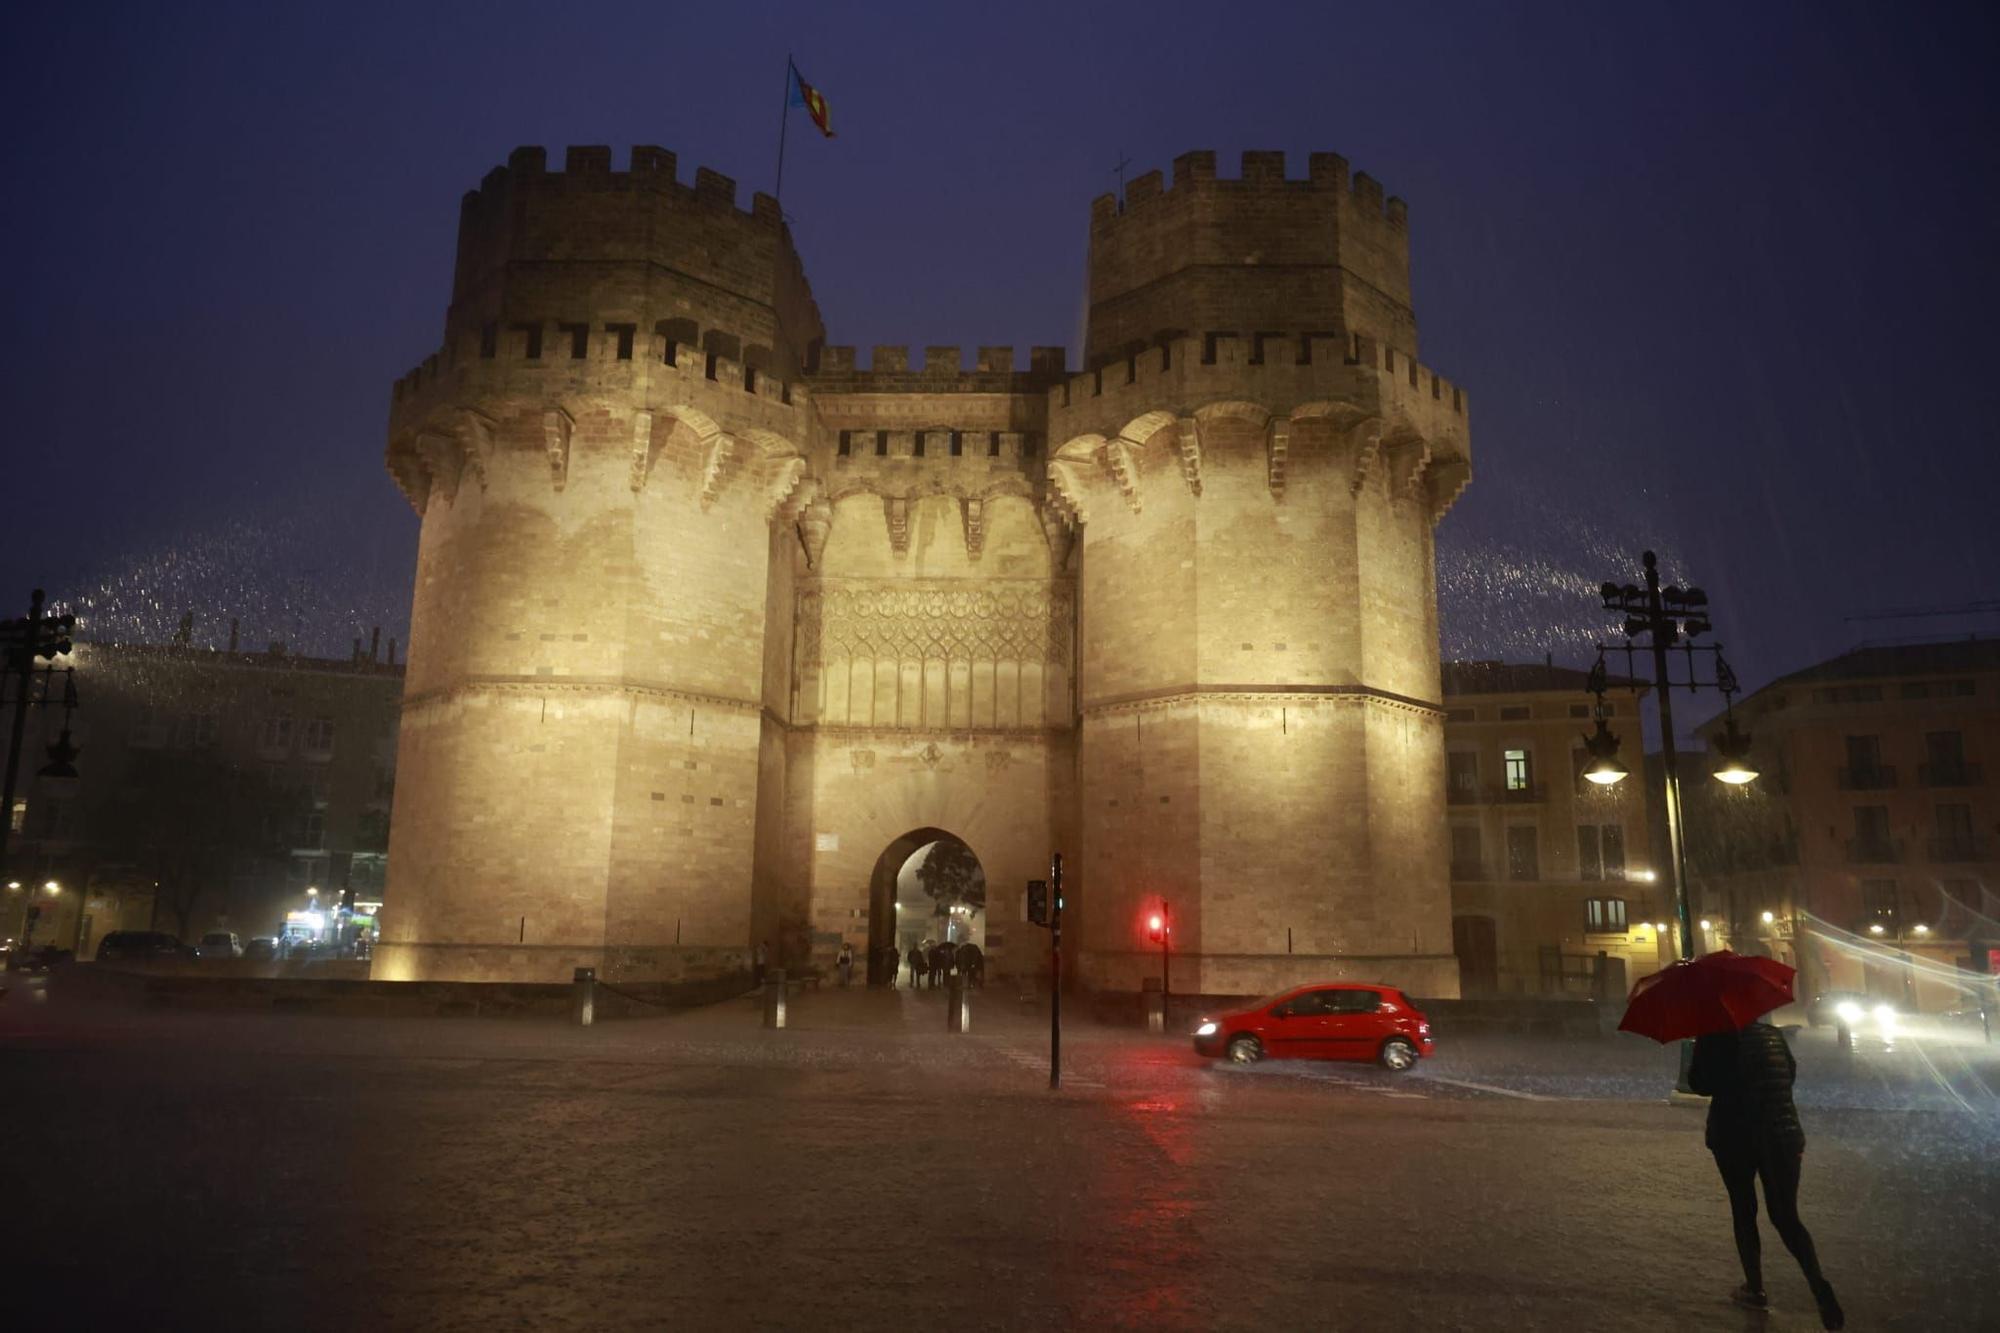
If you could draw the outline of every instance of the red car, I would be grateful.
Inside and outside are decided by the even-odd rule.
[[[1375,1061],[1396,1073],[1411,1069],[1420,1057],[1431,1055],[1435,1049],[1428,1021],[1397,988],[1357,983],[1317,983],[1284,992],[1242,1010],[1200,1021],[1193,1036],[1196,1053],[1207,1057],[1224,1056],[1234,1063],[1250,1063],[1266,1057]]]

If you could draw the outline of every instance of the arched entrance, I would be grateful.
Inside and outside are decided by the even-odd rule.
[[[976,855],[962,839],[942,829],[927,827],[910,831],[890,843],[879,856],[871,876],[867,978],[870,984],[893,984],[896,974],[888,964],[887,949],[893,944],[899,959],[915,944],[925,941],[985,944],[985,873]]]

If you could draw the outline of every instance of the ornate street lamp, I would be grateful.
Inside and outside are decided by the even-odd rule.
[[[43,590],[35,589],[27,617],[0,622],[0,702],[12,690],[13,715],[3,781],[0,785],[0,878],[5,874],[27,710],[31,706],[45,708],[55,705],[53,659],[71,652],[74,615],[45,615]],[[60,702],[65,712],[60,740],[47,747],[50,762],[40,770],[40,776],[56,780],[75,779],[74,761],[79,752],[70,739],[69,720],[79,705],[72,668],[65,668]]]

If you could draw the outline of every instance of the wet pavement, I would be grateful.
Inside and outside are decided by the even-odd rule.
[[[1047,1015],[995,990],[976,996],[972,1033],[947,1035],[941,996],[852,990],[798,996],[786,1032],[761,1031],[754,1000],[580,1030],[543,1022],[66,1011],[14,1002],[0,1010],[0,1131],[10,1148],[0,1254],[44,1326],[491,1328],[1816,1328],[1808,1298],[1774,1235],[1765,1237],[1773,1313],[1752,1317],[1726,1304],[1736,1271],[1722,1191],[1701,1145],[1701,1110],[1666,1101],[1674,1056],[1637,1040],[1462,1038],[1405,1077],[1358,1066],[1269,1063],[1242,1070],[1198,1060],[1183,1040],[1068,1024],[1063,1090],[1048,1091]],[[1857,1329],[2000,1325],[2000,1163],[1994,1048],[1938,1041],[1840,1054],[1827,1033],[1798,1038],[1808,1148],[1802,1208]]]

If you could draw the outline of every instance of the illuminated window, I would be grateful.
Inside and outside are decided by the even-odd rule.
[[[1510,791],[1526,791],[1532,786],[1532,766],[1529,752],[1518,749],[1504,751],[1504,768],[1506,789]]]
[[[1591,898],[1586,901],[1586,932],[1591,933],[1621,933],[1627,930],[1628,924],[1626,900],[1618,898]]]

